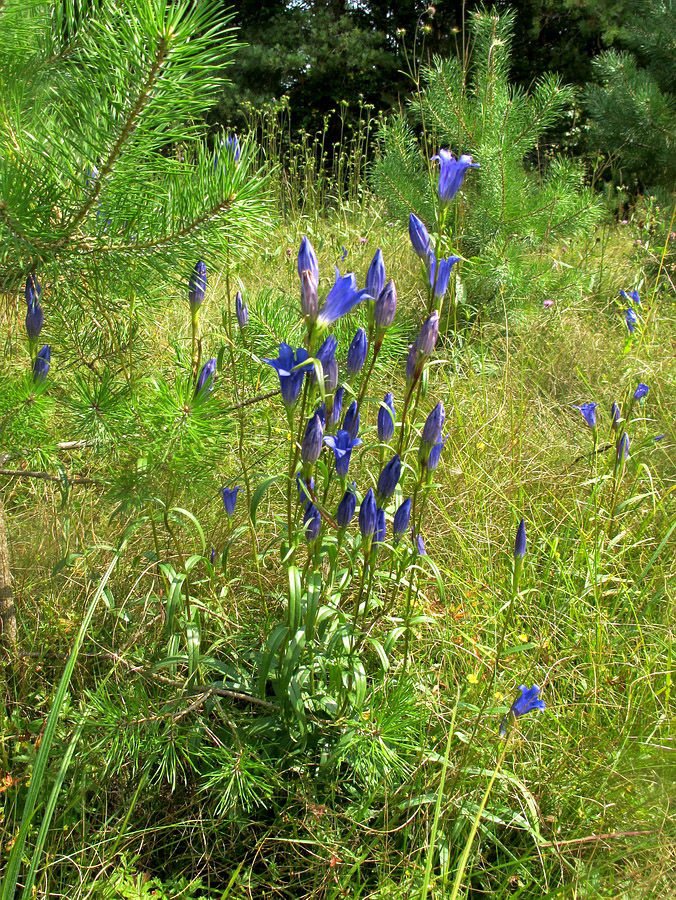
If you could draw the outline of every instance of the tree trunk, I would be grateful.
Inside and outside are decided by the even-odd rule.
[[[0,639],[5,650],[11,661],[14,661],[17,647],[17,633],[16,612],[12,593],[9,551],[3,505],[0,498]]]

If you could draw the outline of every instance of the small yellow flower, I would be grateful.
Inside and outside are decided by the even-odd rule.
[[[528,640],[528,635],[524,633],[523,633],[519,635],[519,641],[525,644]]]
[[[467,675],[467,681],[471,684],[478,684],[479,679],[477,675],[473,673],[471,673]]]

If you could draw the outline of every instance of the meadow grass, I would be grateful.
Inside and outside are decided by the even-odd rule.
[[[423,566],[414,611],[419,616],[405,673],[398,647],[391,674],[371,678],[364,708],[326,727],[326,737],[306,749],[269,738],[267,710],[235,695],[248,693],[261,643],[280,616],[286,591],[277,538],[283,497],[272,485],[259,503],[254,534],[241,503],[231,523],[224,515],[218,488],[242,481],[236,426],[227,431],[219,464],[198,482],[167,485],[166,504],[188,511],[154,534],[151,525],[100,486],[72,486],[66,502],[54,483],[2,477],[23,656],[9,673],[0,729],[0,758],[4,772],[2,853],[11,849],[48,709],[82,618],[125,526],[138,521],[101,597],[73,672],[27,846],[34,845],[47,794],[74,733],[84,735],[63,772],[34,896],[80,898],[416,898],[494,897],[665,898],[673,895],[676,845],[673,817],[674,430],[674,306],[664,285],[653,297],[655,249],[634,246],[634,226],[595,233],[552,255],[577,271],[575,282],[550,308],[505,296],[480,312],[457,338],[445,322],[423,407],[446,404],[448,438],[429,504],[425,539],[431,566]],[[238,342],[216,393],[231,406],[236,372],[241,398],[275,389],[274,373],[252,357],[270,356],[298,323],[296,252],[301,234],[312,236],[324,274],[347,248],[346,265],[362,278],[377,246],[400,291],[397,323],[376,369],[362,426],[361,473],[373,468],[376,404],[387,389],[402,397],[405,353],[424,309],[417,266],[404,229],[371,200],[363,206],[289,220],[269,235],[259,257],[229,272],[231,291],[241,282],[251,309],[247,349]],[[178,566],[178,555],[204,557],[190,570],[191,594],[201,616],[201,654],[218,662],[232,695],[196,695],[166,633],[166,590],[157,557]],[[277,397],[246,407],[243,464],[253,486],[283,462],[286,427]],[[158,367],[171,369],[166,349],[191,341],[184,302],[176,300],[154,308],[144,336]],[[631,422],[631,457],[613,494],[609,409],[612,400],[627,400],[640,380],[651,387]],[[498,771],[500,721],[521,683],[539,683],[548,710],[520,721]],[[645,274],[641,293],[652,310],[644,334],[630,347],[614,303],[619,287],[630,288]],[[222,318],[227,280],[220,274],[202,315],[203,359],[228,338]],[[120,461],[86,447],[67,454],[69,470],[105,479]],[[528,548],[518,592],[510,604],[513,539],[520,517],[527,520]],[[599,402],[599,453],[573,404]],[[206,566],[210,547],[229,550],[224,570]],[[479,824],[459,885],[455,877],[475,819]],[[345,348],[360,313],[335,329]],[[221,728],[234,734],[232,747],[223,745]],[[481,817],[482,796],[495,777]]]

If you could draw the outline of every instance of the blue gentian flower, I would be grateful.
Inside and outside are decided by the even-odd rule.
[[[354,273],[350,273],[341,277],[337,268],[336,270],[336,279],[317,317],[316,324],[321,329],[328,327],[349,312],[369,294],[366,289],[358,290]]]
[[[521,558],[525,557],[526,551],[526,533],[525,520],[522,518],[517,529],[514,551],[515,558]]]
[[[364,539],[370,537],[375,533],[377,513],[376,504],[374,493],[371,487],[363,499],[360,507],[359,516],[359,525],[361,534]]]
[[[591,428],[595,428],[597,423],[596,420],[596,409],[598,408],[598,404],[592,402],[588,402],[578,406],[574,404],[573,408],[578,409],[581,413],[587,425]]]
[[[249,319],[249,315],[248,306],[243,301],[242,296],[240,291],[237,291],[235,301],[236,317],[240,329],[244,329],[248,325]]]
[[[331,408],[331,412],[328,421],[329,426],[333,426],[337,424],[340,418],[342,411],[344,392],[343,385],[335,391]]]
[[[315,414],[308,421],[301,446],[301,459],[306,466],[311,466],[316,463],[320,456],[323,442],[324,433],[324,429],[319,415]]]
[[[440,164],[440,171],[438,187],[438,193],[439,199],[442,204],[450,203],[461,187],[468,169],[480,167],[478,163],[473,163],[471,155],[461,155],[458,160],[449,150],[440,149],[438,154],[432,157],[433,161],[438,160]]]
[[[302,239],[298,255],[298,274],[302,281],[302,273],[309,270],[316,286],[319,282],[319,270],[317,257],[313,247],[308,238],[305,235]]]
[[[314,542],[318,538],[321,527],[321,517],[317,508],[313,504],[309,504],[304,515],[305,535],[306,540],[310,543]]]
[[[312,477],[307,480],[303,478],[302,474],[299,471],[296,475],[296,482],[300,501],[303,506],[312,501],[312,494],[314,490],[315,481]]]
[[[300,278],[301,282],[301,311],[304,318],[311,322],[315,321],[317,317],[319,308],[318,301],[318,286],[312,274],[309,270],[304,270],[301,274]]]
[[[381,443],[389,442],[393,437],[395,425],[395,412],[393,400],[393,394],[388,392],[385,396],[383,401],[380,405],[377,418],[377,428],[378,438]]]
[[[629,435],[624,431],[617,444],[617,459],[620,463],[625,461],[629,457],[630,442]]]
[[[631,304],[641,306],[640,298],[637,290],[633,289],[626,293],[623,289],[619,291],[620,296],[622,297]]]
[[[222,497],[225,510],[227,515],[231,517],[234,513],[238,493],[242,489],[238,486],[231,489],[227,488],[222,488]]]
[[[416,542],[416,548],[418,555],[423,556],[427,555],[425,546],[424,541],[422,535],[418,534],[415,538]]]
[[[327,394],[331,394],[336,390],[338,383],[338,364],[335,355],[328,360],[324,369],[324,381],[325,391]]]
[[[225,150],[233,157],[235,162],[239,162],[241,150],[238,138],[236,134],[232,133],[225,139]]]
[[[524,715],[534,710],[544,710],[546,706],[543,700],[540,699],[540,689],[538,685],[534,684],[530,689],[525,685],[519,685],[520,694],[514,701],[508,713],[504,718],[500,727],[500,734],[504,737],[507,733],[506,729],[507,721],[511,716],[515,719]]]
[[[263,360],[277,371],[279,378],[283,402],[288,407],[292,406],[297,402],[303,382],[304,375],[308,368],[307,366],[296,368],[308,359],[308,353],[304,348],[300,347],[294,352],[291,346],[283,342],[279,349],[279,355],[277,359],[262,358]]]
[[[368,341],[366,333],[364,329],[360,327],[356,332],[349,347],[347,357],[347,367],[348,373],[352,376],[360,372],[365,362],[368,350]]]
[[[373,257],[366,276],[365,288],[371,298],[375,299],[378,298],[384,287],[386,279],[386,274],[382,251],[378,249]]]
[[[426,319],[422,326],[416,342],[416,350],[423,358],[427,358],[433,353],[439,334],[439,313],[435,309],[432,314]]]
[[[634,333],[636,326],[638,322],[638,318],[636,314],[632,308],[628,308],[625,312],[625,321],[628,329],[630,333]]]
[[[613,401],[611,408],[611,427],[613,431],[617,431],[621,420],[621,411],[619,406],[617,402]]]
[[[212,566],[215,564],[216,558],[216,551],[214,547],[211,548],[210,557],[210,562]]]
[[[386,526],[385,513],[382,508],[377,508],[376,513],[376,526],[373,538],[373,544],[382,543],[386,537]]]
[[[353,448],[362,444],[361,439],[357,438],[352,439],[349,433],[343,429],[339,429],[335,436],[328,435],[324,437],[324,443],[333,450],[335,457],[335,465],[336,473],[341,477],[347,477],[351,454]]]
[[[378,331],[382,332],[391,326],[395,317],[397,302],[397,294],[394,281],[389,280],[377,298],[374,308],[374,323]]]
[[[32,341],[37,339],[43,326],[44,318],[44,314],[42,308],[36,300],[33,304],[29,305],[25,319],[25,325],[28,338]]]
[[[217,358],[210,358],[201,368],[196,385],[195,395],[198,396],[203,389],[206,396],[211,391],[213,384],[217,367]]]
[[[204,302],[207,283],[207,268],[205,263],[201,260],[196,263],[188,284],[188,297],[190,305],[193,310],[199,307]]]
[[[356,438],[359,431],[360,421],[360,415],[356,399],[349,406],[343,421],[343,429],[349,433],[352,439]]]
[[[427,260],[430,249],[430,236],[425,226],[422,222],[415,214],[411,213],[409,219],[409,234],[412,245],[415,252],[420,258]]]
[[[39,303],[42,291],[41,285],[35,276],[31,274],[29,274],[26,281],[25,288],[25,297],[26,303],[29,308],[34,305]]]
[[[51,349],[50,345],[43,345],[43,346],[37,355],[33,365],[33,382],[40,382],[45,380],[50,369],[51,355]]]
[[[434,291],[434,296],[441,299],[447,291],[453,266],[460,260],[460,257],[452,256],[439,260],[438,264],[434,253],[430,251],[429,262],[429,280],[430,286]]]
[[[399,455],[395,454],[389,462],[383,467],[378,480],[377,489],[377,493],[379,501],[383,501],[389,499],[394,492],[399,481],[401,473],[401,460]]]
[[[644,398],[648,393],[650,389],[649,386],[643,383],[639,383],[635,391],[633,396],[635,400],[640,400]]]
[[[348,252],[344,245],[342,245],[341,248],[341,253],[340,260],[343,261],[347,258],[348,254]]]
[[[323,426],[326,427],[326,406],[324,402],[320,402],[315,411],[315,414],[319,416]]]
[[[441,440],[443,427],[445,420],[445,408],[443,402],[439,401],[427,418],[424,425],[421,436],[421,443],[430,448],[436,444]]]
[[[411,499],[407,498],[399,506],[395,513],[393,523],[393,532],[396,538],[400,538],[407,532],[409,524],[411,511]]]
[[[348,489],[344,494],[337,511],[336,516],[336,522],[340,528],[344,528],[348,527],[354,515],[356,507],[356,496],[353,490]]]
[[[329,335],[320,346],[313,357],[322,364],[322,369],[325,378],[331,360],[335,360],[335,354],[337,347],[337,340],[334,335]],[[313,366],[309,376],[313,382],[316,382],[316,372]]]
[[[432,447],[429,451],[429,455],[427,461],[427,471],[434,471],[439,465],[441,453],[445,445],[445,439],[442,439],[434,445]]]

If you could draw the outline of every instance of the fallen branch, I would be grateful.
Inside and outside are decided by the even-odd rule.
[[[0,468],[0,475],[11,477],[33,478],[48,481],[59,482],[63,481],[62,477],[45,472]],[[64,475],[65,478],[69,484],[74,484],[95,485],[105,483],[101,480],[82,476],[72,476]]]

